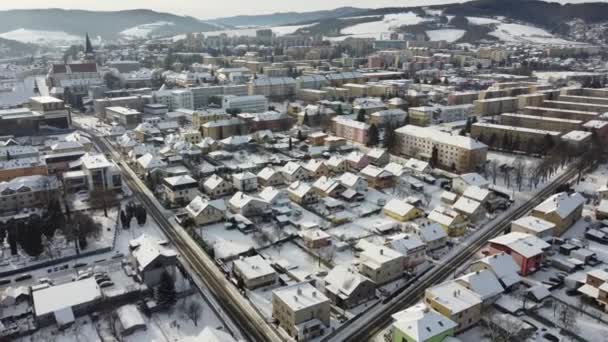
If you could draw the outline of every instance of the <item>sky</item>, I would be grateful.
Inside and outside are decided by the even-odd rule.
[[[329,9],[345,6],[361,7],[365,8],[419,6],[458,2],[462,2],[466,0],[304,0],[225,0],[221,1],[205,0],[51,0],[20,0],[16,1],[0,0],[0,10],[23,8],[46,8],[50,6],[57,8],[100,10],[106,11],[143,8],[206,19],[246,14],[264,14],[288,11],[307,11]],[[572,3],[589,2],[589,0],[551,0],[557,2],[568,2]],[[608,0],[595,0],[599,1],[608,1]]]

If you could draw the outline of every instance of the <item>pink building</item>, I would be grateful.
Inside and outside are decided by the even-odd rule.
[[[336,136],[344,138],[351,141],[356,142],[363,144],[367,144],[369,124],[362,122],[340,116],[339,116],[332,119],[334,131]]]

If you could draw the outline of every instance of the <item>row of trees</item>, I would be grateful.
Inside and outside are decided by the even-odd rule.
[[[120,211],[120,219],[123,229],[129,229],[131,224],[132,219],[135,218],[139,226],[144,226],[147,220],[147,212],[142,205],[136,205],[131,201],[125,208],[125,209]]]

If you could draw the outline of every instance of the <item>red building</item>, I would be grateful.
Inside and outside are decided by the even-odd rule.
[[[519,272],[523,277],[534,272],[540,268],[543,258],[545,250],[551,246],[548,243],[537,237],[529,234],[517,232],[514,232],[489,240],[488,250],[492,254],[503,252],[510,255],[519,267]]]

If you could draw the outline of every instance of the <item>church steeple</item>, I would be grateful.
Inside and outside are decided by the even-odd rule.
[[[88,33],[86,33],[86,39],[85,54],[89,55],[94,53],[93,47],[89,37]]]

